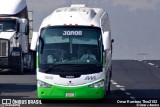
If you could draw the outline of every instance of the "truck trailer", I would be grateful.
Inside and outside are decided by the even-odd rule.
[[[111,45],[113,40],[111,38],[111,33],[109,19],[107,12],[100,8],[91,8],[84,5],[76,5],[76,4],[69,7],[65,7],[56,9],[56,10],[44,19],[39,29],[39,32],[33,36],[31,44],[31,49],[37,52],[36,60],[37,78],[37,92],[38,98],[43,99],[103,99],[106,95],[110,93],[110,82],[112,74],[112,52]]]
[[[33,55],[34,52],[30,50],[30,43],[32,36],[32,30],[33,32],[32,25],[32,12],[29,13],[27,9],[27,5],[25,0],[0,0],[0,68],[3,69],[7,68],[12,69],[16,69],[21,75],[24,71],[25,70],[34,70],[34,66]]]

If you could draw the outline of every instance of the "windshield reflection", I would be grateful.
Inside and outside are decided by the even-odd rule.
[[[43,31],[42,32],[40,42],[40,47],[39,45],[40,51],[40,63],[45,64],[62,64],[66,63],[71,64],[97,64],[101,63],[101,55],[100,50],[98,45],[99,45],[98,41],[101,35],[100,34],[99,30],[91,29],[75,29],[76,32],[80,32],[81,30],[81,35],[75,36],[76,35],[65,36],[62,34],[67,34],[62,32],[69,30],[65,28],[54,29],[56,28],[49,28],[51,29],[46,29]],[[72,32],[74,31],[72,28]]]

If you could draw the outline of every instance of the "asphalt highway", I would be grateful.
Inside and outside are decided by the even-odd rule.
[[[148,61],[142,60],[113,60],[112,65],[112,70],[111,91],[110,95],[106,96],[104,100],[105,101],[44,101],[42,105],[38,105],[38,107],[46,107],[50,106],[61,107],[81,106],[86,107],[91,107],[116,106],[114,107],[121,106],[128,106],[139,107],[138,102],[134,103],[129,101],[140,101],[146,104],[156,104],[152,106],[155,107],[160,107],[158,105],[160,102],[160,61],[158,60],[146,60]],[[0,100],[3,99],[35,99],[37,98],[36,89],[36,73],[28,72],[23,75],[19,75],[14,72],[10,70],[6,72],[1,69],[0,70]],[[127,104],[124,102],[127,101],[131,103]],[[147,106],[149,107],[153,105],[146,105]],[[151,101],[152,103],[148,102]]]

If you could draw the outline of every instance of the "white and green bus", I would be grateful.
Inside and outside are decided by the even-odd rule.
[[[112,65],[111,61],[112,53],[111,45],[112,43],[110,30],[109,21],[107,13],[103,10],[98,8],[89,8],[84,5],[73,5],[70,7],[58,8],[54,12],[44,19],[42,23],[38,33],[34,33],[33,39],[32,40],[31,49],[37,51],[36,63],[37,75],[37,92],[38,98],[43,99],[99,99],[104,98],[106,94],[109,94],[110,90],[110,81],[111,77]]]

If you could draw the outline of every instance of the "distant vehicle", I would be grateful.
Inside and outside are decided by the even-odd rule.
[[[58,8],[54,12],[44,19],[41,25],[38,33],[33,36],[31,44],[31,50],[37,50],[37,61],[36,65],[37,73],[37,88],[38,98],[43,99],[99,99],[104,98],[105,95],[110,93],[110,83],[112,71],[112,58],[111,45],[113,40],[111,40],[111,34],[109,20],[107,12],[102,9],[98,8],[90,8],[83,5],[71,5],[71,7]]]
[[[33,50],[32,52],[29,48],[32,35],[32,30],[33,32],[32,25],[32,13],[28,13],[27,8],[26,1],[24,0],[0,0],[0,68],[10,68],[15,69],[21,74],[23,73],[25,69],[33,70],[34,68],[33,63],[34,63],[32,59],[34,59],[33,56]],[[30,14],[30,18],[29,20],[29,16]]]

